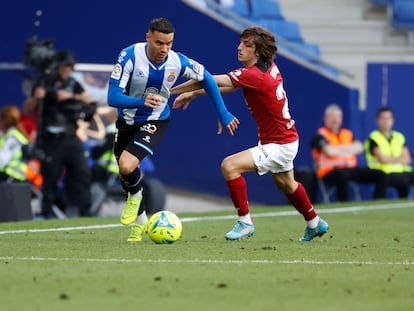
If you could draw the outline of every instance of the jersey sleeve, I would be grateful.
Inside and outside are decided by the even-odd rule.
[[[253,75],[249,72],[252,72],[246,68],[238,68],[228,73],[228,75],[232,81],[234,87],[241,87],[256,88],[257,86],[257,76]]]
[[[204,71],[205,69],[203,65],[181,53],[177,53],[178,56],[182,65],[182,69],[180,75],[188,79],[192,79],[198,81],[202,81],[204,78]]]
[[[107,97],[108,105],[113,107],[120,108],[134,108],[143,107],[145,99],[141,98],[137,98],[131,97],[126,94],[126,89],[130,80],[133,71],[134,57],[134,45],[121,51],[118,56],[118,60],[114,67],[110,77],[109,84],[108,93]]]

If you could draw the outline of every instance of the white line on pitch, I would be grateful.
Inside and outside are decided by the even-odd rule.
[[[409,208],[414,207],[414,200],[413,202],[393,203],[369,206],[363,206],[343,207],[323,209],[318,211],[319,214],[342,213],[359,212],[363,211],[382,210],[390,209]],[[12,230],[0,231],[0,235],[8,234],[27,233],[35,233],[50,232],[67,231],[86,230],[101,229],[117,227],[121,227],[121,224],[106,224],[102,225],[93,225],[87,226],[67,227],[54,228],[38,229],[30,229]],[[180,218],[182,222],[191,222],[207,220],[219,220],[234,219],[235,215],[227,215],[223,216],[211,216],[189,217]],[[264,213],[251,213],[252,217],[256,218],[267,217],[276,217],[298,215],[296,209],[291,211],[279,211]]]
[[[5,257],[0,257],[0,260],[5,261],[11,260],[24,261],[64,261],[83,262],[124,263],[188,263],[217,264],[296,264],[319,265],[414,265],[414,262],[410,261],[394,262],[357,261],[323,261],[301,260],[285,260],[281,261],[267,260],[223,260],[201,259],[194,259],[190,260],[184,259],[143,259],[135,258],[131,259],[115,258],[68,258],[46,257],[19,257],[7,256]]]

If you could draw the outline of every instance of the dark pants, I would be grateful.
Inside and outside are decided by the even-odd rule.
[[[330,172],[324,176],[323,181],[326,183],[334,185],[336,189],[336,196],[338,201],[344,202],[349,200],[349,182],[352,181],[359,183],[368,184],[374,184],[375,186],[373,197],[374,199],[378,199],[385,198],[386,196],[387,185],[386,174],[379,170],[373,170],[366,167],[356,167],[354,168],[349,168],[335,169]]]
[[[89,211],[91,203],[91,195],[90,191],[91,175],[90,169],[88,165],[88,154],[80,140],[75,135],[67,136],[47,137],[43,149],[45,156],[41,163],[41,171],[43,178],[43,182],[42,191],[43,195],[42,202],[42,214],[47,218],[53,216],[52,207],[57,197],[58,183],[64,174],[65,178],[64,187],[67,192],[68,196],[70,202],[79,208],[79,214],[82,216],[89,216]]]
[[[412,172],[407,172],[405,173],[395,173],[387,174],[387,182],[388,186],[395,188],[397,190],[399,198],[407,198],[409,197],[410,189],[410,185],[414,183],[414,173]]]

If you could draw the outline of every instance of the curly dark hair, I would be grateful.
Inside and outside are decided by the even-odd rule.
[[[253,43],[255,44],[256,50],[261,60],[267,63],[272,63],[277,53],[276,39],[272,32],[259,26],[252,26],[243,30],[240,36],[241,39],[252,38]]]

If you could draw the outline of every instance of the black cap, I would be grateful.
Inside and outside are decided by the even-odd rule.
[[[60,66],[69,65],[74,66],[75,62],[73,54],[69,51],[57,51],[55,57],[57,65]]]

